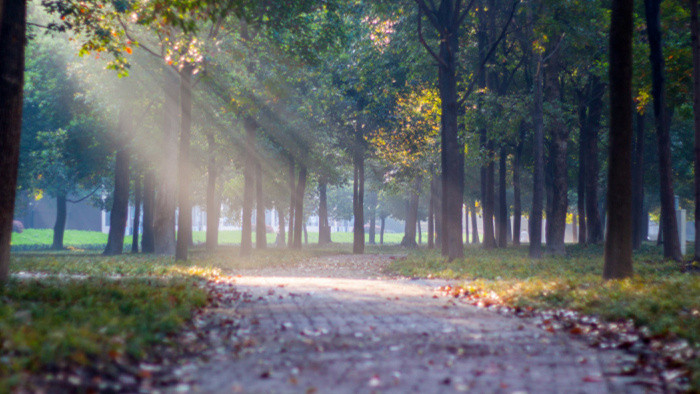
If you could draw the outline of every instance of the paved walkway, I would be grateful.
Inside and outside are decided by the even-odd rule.
[[[619,376],[618,360],[624,356],[618,352],[592,349],[564,334],[546,332],[522,319],[506,317],[434,294],[434,288],[443,283],[383,278],[379,272],[391,256],[334,256],[308,261],[289,271],[262,270],[243,273],[235,279],[237,289],[250,294],[233,310],[220,310],[215,313],[228,314],[235,313],[243,316],[241,326],[229,345],[238,351],[223,354],[204,365],[187,373],[195,383],[191,388],[204,392],[285,393],[359,393],[382,392],[411,393],[485,392],[492,393],[573,393],[646,392],[647,387],[634,385],[632,379]]]

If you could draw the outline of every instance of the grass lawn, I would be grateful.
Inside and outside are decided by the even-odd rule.
[[[27,229],[20,233],[13,233],[11,243],[14,251],[39,250],[48,248],[52,245],[53,235],[53,229]],[[64,236],[64,246],[69,249],[79,249],[98,250],[104,248],[107,242],[107,234],[91,231],[66,230]],[[237,230],[221,231],[219,235],[219,245],[233,245],[240,244],[241,238],[241,231]],[[338,232],[331,235],[333,242],[342,243],[351,243],[353,235],[348,232]],[[404,234],[396,233],[385,233],[384,240],[386,244],[399,244]],[[203,244],[206,239],[206,232],[196,230],[193,234],[193,240],[195,244]],[[313,244],[318,242],[318,233],[308,232],[308,241]],[[267,233],[267,242],[271,245],[275,243],[276,233]],[[130,250],[132,240],[131,236],[126,236],[124,242],[126,250]],[[255,233],[253,233],[253,243],[255,240]],[[375,242],[379,241],[378,233]],[[370,236],[366,234],[366,241]]]
[[[631,279],[606,282],[602,280],[603,255],[602,246],[568,246],[567,251],[568,257],[547,256],[540,260],[533,260],[528,257],[527,247],[485,251],[477,247],[467,247],[464,259],[448,262],[435,251],[417,251],[409,255],[406,259],[394,261],[389,270],[393,273],[407,276],[464,279],[464,287],[472,294],[486,294],[492,292],[506,305],[544,309],[570,309],[611,321],[632,319],[636,325],[648,327],[654,337],[685,338],[697,352],[700,347],[700,277],[696,274],[680,272],[680,264],[663,260],[660,250],[655,246],[645,245],[641,252],[635,254],[635,276]],[[696,359],[693,363],[693,387],[700,390],[700,362]]]

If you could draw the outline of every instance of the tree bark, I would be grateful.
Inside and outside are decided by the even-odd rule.
[[[497,240],[499,249],[507,247],[508,214],[508,210],[506,198],[506,159],[507,155],[505,147],[501,148],[499,163],[499,186],[498,190],[499,194],[498,201],[497,219],[499,223],[498,230],[498,236]]]
[[[305,165],[301,163],[300,167],[297,185],[296,187],[295,204],[296,205],[294,211],[295,215],[294,222],[294,232],[293,249],[301,249],[302,245],[303,218],[303,208],[304,196],[306,187],[307,169]]]
[[[452,1],[442,1],[437,15],[444,30],[439,30],[440,37],[439,56],[441,61],[438,65],[438,84],[441,101],[441,156],[442,178],[442,229],[441,233],[443,247],[442,254],[450,260],[464,257],[462,238],[461,210],[464,181],[463,151],[462,146],[458,139],[458,130],[457,69],[457,63],[459,47],[459,23],[454,15],[460,12]]]
[[[416,241],[416,232],[418,215],[419,193],[421,181],[420,177],[417,177],[413,186],[408,193],[406,218],[404,236],[401,242],[402,247],[403,246],[412,248],[417,246]],[[461,214],[460,219],[461,221]]]
[[[543,82],[542,71],[542,55],[538,54],[538,59],[535,65],[536,70],[535,74],[533,92],[533,109],[532,113],[533,121],[533,131],[534,135],[533,148],[534,161],[533,170],[533,183],[532,206],[529,221],[529,237],[530,241],[529,250],[529,256],[532,258],[542,258],[542,227],[543,193],[545,189],[544,176],[544,132],[542,86]]]
[[[369,229],[368,242],[372,245],[376,244],[376,215],[377,197],[377,193],[373,191],[370,193],[369,210],[370,219],[369,220]]]
[[[0,169],[0,236],[0,285],[8,280],[9,273],[10,248],[16,189],[22,116],[24,73],[26,16],[26,1],[20,0],[0,0],[0,53],[2,57],[0,64]]]
[[[178,101],[179,103],[178,78],[176,73],[168,67],[164,67],[164,98],[162,132],[163,138],[161,159],[159,169],[159,177],[158,190],[156,194],[156,207],[154,219],[154,253],[165,255],[174,255],[176,247],[175,218],[178,174],[173,169],[173,161],[178,162],[178,138],[177,131],[179,118]]]
[[[319,181],[319,245],[325,245],[331,243],[331,239],[330,228],[328,221],[327,191],[327,183],[324,178]]]
[[[386,216],[381,216],[380,219],[380,245],[383,245],[384,243],[384,238],[385,222]]]
[[[608,205],[607,234],[605,242],[605,257],[603,277],[608,280],[632,276],[632,206],[631,169],[633,128],[632,123],[632,52],[633,18],[633,0],[613,0],[611,12],[609,77],[610,83],[610,146],[607,203]]]
[[[547,216],[547,223],[551,232],[547,245],[549,252],[556,255],[565,255],[565,239],[566,219],[568,208],[568,185],[567,154],[569,134],[568,129],[555,115],[551,121],[551,136],[550,155],[552,175],[552,197],[551,216]],[[548,63],[547,77],[548,94],[555,106],[560,106],[561,98],[561,89],[559,79],[559,69],[558,56],[554,54]]]
[[[644,213],[644,150],[645,128],[645,116],[641,113],[636,113],[636,127],[634,147],[634,161],[632,177],[632,201],[633,207],[632,211],[633,225],[633,249],[637,250],[641,247],[643,239]]]
[[[276,243],[278,248],[282,248],[282,247],[286,246],[286,237],[285,218],[284,213],[282,209],[278,207],[277,209],[279,220],[279,227],[277,235],[277,239]]]
[[[129,164],[128,135],[130,132],[130,118],[131,114],[126,110],[122,109],[119,115],[118,134],[118,146],[115,159],[115,166],[113,204],[110,213],[110,227],[107,245],[102,255],[119,255],[123,253],[125,231],[128,217],[129,197]]]
[[[587,119],[584,142],[585,146],[585,209],[586,213],[587,241],[592,244],[596,244],[603,241],[603,228],[599,206],[598,188],[600,167],[598,160],[598,139],[603,106],[603,99],[605,91],[605,85],[596,77],[591,76],[592,80],[590,87],[588,110],[586,119]]]
[[[139,232],[141,215],[142,191],[142,182],[140,174],[136,174],[134,181],[135,186],[134,193],[134,216],[132,230],[132,244],[131,253],[139,253]]]
[[[252,214],[254,199],[255,173],[256,151],[255,134],[257,126],[255,120],[247,116],[244,120],[244,127],[246,135],[245,142],[245,157],[244,180],[244,190],[242,214],[242,233],[240,254],[243,256],[249,256],[252,252]]]
[[[472,233],[472,244],[480,244],[478,228],[477,212],[476,203],[477,202],[473,201],[470,206],[471,214],[472,227],[474,230]]]
[[[178,173],[179,177],[178,188],[178,226],[175,259],[179,261],[187,261],[189,245],[192,243],[192,210],[190,184],[190,145],[191,133],[192,87],[191,80],[193,67],[187,63],[180,72],[180,139],[178,165]]]
[[[152,170],[147,170],[144,176],[143,195],[143,229],[141,249],[142,253],[155,253],[154,236],[154,220],[155,198],[155,182]]]
[[[579,221],[578,222],[578,244],[587,245],[587,238],[586,215],[585,207],[586,183],[586,141],[587,135],[586,131],[587,127],[587,102],[589,97],[581,92],[578,93],[579,105],[579,160],[578,173],[577,196],[577,209]]]
[[[353,186],[353,215],[354,219],[353,234],[353,254],[363,254],[365,246],[364,229],[364,152],[362,130],[361,126],[355,126],[355,145],[353,149],[353,165],[354,169]]]
[[[694,215],[695,229],[695,244],[694,261],[700,261],[700,24],[698,14],[698,6],[697,1],[691,0],[691,35],[693,59],[693,98],[694,120],[694,177],[695,211]]]
[[[660,27],[659,9],[661,0],[644,0],[645,6],[650,53],[650,61],[652,68],[652,90],[655,119],[658,142],[661,213],[664,238],[663,248],[665,257],[678,261],[682,259],[680,248],[674,202],[674,194],[672,173],[669,112],[666,103],[664,73],[665,65]]]
[[[67,213],[67,199],[65,193],[60,193],[56,198],[56,202],[57,212],[54,226],[53,231],[53,240],[51,250],[64,250],[64,235],[66,223]]]
[[[294,160],[290,155],[288,166],[288,182],[290,193],[289,223],[288,226],[289,227],[288,242],[289,247],[292,248],[293,247],[294,233],[294,223],[296,202],[295,198],[296,194],[295,177],[295,164]]]
[[[520,178],[521,162],[525,129],[525,123],[523,121],[520,127],[520,137],[517,145],[513,165],[513,187],[514,191],[513,210],[513,246],[520,246],[521,220],[522,216],[521,199],[521,183]]]
[[[427,232],[428,242],[428,249],[434,249],[435,245],[434,228],[434,217],[435,213],[434,211],[435,199],[435,195],[434,191],[436,186],[436,182],[434,176],[430,182],[430,189],[428,211],[428,228]]]
[[[207,184],[206,207],[207,216],[206,235],[206,239],[205,243],[207,251],[213,252],[218,247],[218,240],[220,213],[220,202],[217,193],[216,183],[218,172],[215,148],[216,144],[214,136],[211,132],[207,134],[208,156],[208,173]]]
[[[483,248],[489,250],[496,247],[496,242],[494,230],[494,212],[495,198],[494,194],[495,178],[495,166],[493,162],[494,159],[492,149],[492,143],[490,142],[486,144],[489,163],[483,168],[482,204]]]
[[[266,217],[266,213],[264,201],[262,171],[260,160],[257,160],[255,167],[256,200],[256,249],[265,249],[267,245]]]

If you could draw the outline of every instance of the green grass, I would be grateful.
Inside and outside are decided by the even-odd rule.
[[[435,251],[417,251],[409,255],[406,259],[394,261],[389,268],[390,272],[406,276],[460,279],[465,281],[464,287],[477,294],[494,292],[506,305],[544,309],[565,308],[600,317],[605,320],[614,321],[631,319],[639,326],[648,327],[652,335],[669,338],[685,338],[696,350],[700,345],[700,278],[696,274],[680,273],[680,263],[664,261],[658,248],[646,244],[641,252],[635,254],[635,276],[630,279],[606,282],[602,280],[603,259],[601,246],[568,246],[567,251],[568,257],[546,256],[540,260],[533,260],[528,257],[527,247],[485,251],[477,247],[467,247],[464,259],[448,262]],[[693,387],[700,390],[700,364],[697,359],[693,363]]]
[[[68,365],[104,365],[117,358],[141,359],[157,344],[167,343],[169,335],[176,333],[195,311],[207,304],[208,292],[195,284],[206,276],[218,274],[216,268],[175,264],[171,258],[150,258],[138,256],[106,257],[81,253],[66,253],[53,255],[30,253],[13,254],[11,265],[11,272],[40,272],[50,274],[77,274],[88,275],[80,279],[52,277],[39,279],[13,277],[0,291],[0,393],[21,388],[33,374],[40,374]]]
[[[13,251],[22,251],[47,249],[52,245],[53,233],[52,229],[27,229],[20,233],[13,233],[11,243]],[[90,231],[66,230],[64,236],[64,246],[69,249],[75,249],[98,250],[104,248],[107,242],[107,235],[100,232]],[[218,239],[220,245],[236,245],[241,243],[241,230],[236,230],[220,231]],[[331,233],[333,242],[342,243],[351,243],[353,235],[348,232]],[[384,240],[386,244],[399,244],[404,234],[392,233],[385,233]],[[194,244],[203,244],[206,239],[206,231],[194,231],[193,236]],[[318,233],[308,232],[309,243],[318,243]],[[267,233],[267,241],[271,246],[276,240],[276,233]],[[132,236],[125,236],[125,250],[131,250]],[[376,242],[380,239],[377,233]],[[253,233],[253,241],[255,241],[255,233]],[[366,241],[370,236],[366,234]]]

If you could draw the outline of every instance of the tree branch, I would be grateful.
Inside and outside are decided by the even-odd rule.
[[[432,57],[438,61],[442,66],[447,67],[446,62],[437,55],[430,47],[425,40],[422,33],[422,10],[419,5],[418,18],[418,22],[417,26],[419,41],[426,49]]]
[[[99,185],[91,192],[85,196],[77,200],[74,200],[66,199],[67,202],[75,204],[83,201],[91,196],[97,192],[102,186],[103,185]]]

